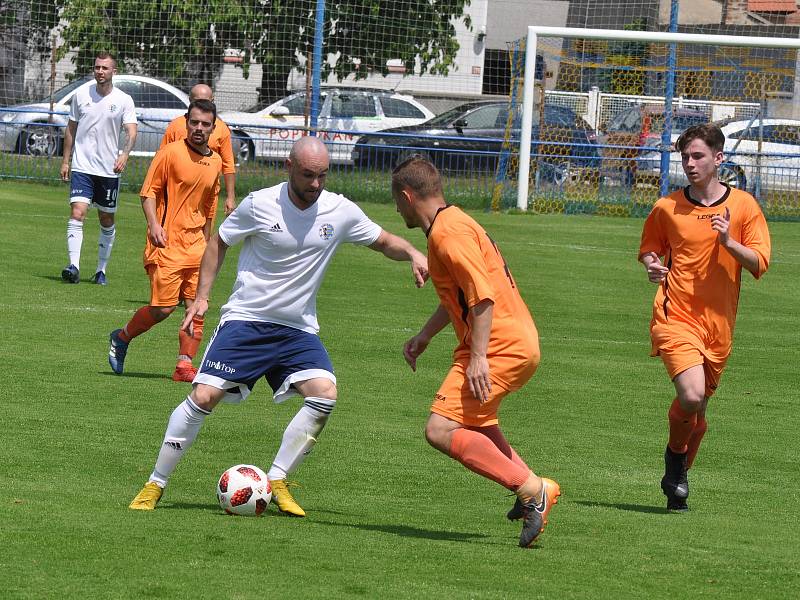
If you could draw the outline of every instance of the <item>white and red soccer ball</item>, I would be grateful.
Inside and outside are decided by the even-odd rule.
[[[266,474],[259,468],[252,465],[241,464],[228,468],[220,477],[217,486],[217,495],[220,506],[226,513],[235,515],[256,516],[265,512],[272,496],[272,491]]]

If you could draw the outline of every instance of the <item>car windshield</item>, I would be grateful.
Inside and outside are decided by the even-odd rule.
[[[465,114],[471,107],[462,105],[449,110],[434,117],[425,123],[427,125],[446,125]]]
[[[60,102],[73,91],[91,79],[90,77],[83,77],[55,91],[53,95],[53,102]],[[50,103],[50,97],[46,95],[39,103]]]

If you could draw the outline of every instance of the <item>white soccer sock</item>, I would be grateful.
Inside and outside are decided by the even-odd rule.
[[[206,416],[212,414],[200,408],[192,401],[191,397],[187,397],[185,401],[176,407],[170,417],[164,438],[154,470],[148,480],[154,482],[162,488],[166,486],[167,481],[185,452],[191,445],[197,436]]]
[[[268,473],[268,479],[273,480],[285,479],[288,473],[295,471],[310,452],[316,442],[336,404],[336,400],[314,397],[306,397],[303,405],[285,430],[280,448]]]
[[[80,266],[81,250],[83,239],[83,221],[70,218],[67,224],[67,246],[69,263],[79,268]]]
[[[114,223],[109,227],[100,226],[100,233],[98,241],[98,262],[97,271],[101,271],[105,272],[111,253],[115,238],[116,233]]]

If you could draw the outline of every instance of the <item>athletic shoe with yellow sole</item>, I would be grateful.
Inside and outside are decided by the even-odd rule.
[[[129,506],[129,509],[136,510],[154,510],[157,504],[161,498],[163,493],[163,489],[153,482],[148,482],[132,501]]]
[[[522,530],[520,535],[519,546],[523,548],[529,548],[543,531],[548,522],[547,517],[553,505],[557,504],[561,492],[559,484],[550,479],[542,478],[543,489],[542,494],[542,501],[538,505],[533,500],[524,505],[525,513]]]
[[[282,513],[293,516],[300,517],[305,517],[306,513],[297,503],[288,489],[288,486],[297,486],[298,484],[288,482],[284,479],[279,480],[269,480],[272,491],[272,500],[277,506]]]

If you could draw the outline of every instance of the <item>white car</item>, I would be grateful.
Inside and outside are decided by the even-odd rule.
[[[53,96],[53,108],[51,116],[49,97],[40,102],[0,108],[0,150],[38,156],[54,156],[62,153],[63,133],[68,121],[70,102],[77,89],[94,83],[94,77],[87,77],[76,81],[56,91]],[[113,85],[133,97],[138,123],[138,135],[132,155],[152,155],[159,148],[161,140],[169,122],[177,116],[185,114],[189,103],[188,95],[171,85],[151,77],[122,74],[113,76]]]
[[[800,193],[800,120],[766,118],[730,122],[720,127],[726,138],[724,148],[724,161],[719,170],[720,180],[731,186],[757,193],[764,191],[788,191]],[[673,186],[684,186],[688,184],[682,168],[680,154],[674,151],[670,156],[669,180]],[[652,153],[642,157],[638,168],[652,172],[659,170],[659,154]]]
[[[332,163],[352,164],[352,151],[360,133],[372,132],[393,127],[419,124],[435,116],[430,110],[410,96],[389,91],[363,88],[326,88],[321,90],[321,108],[318,121],[318,128],[324,130],[319,137],[328,144]],[[235,145],[234,149],[240,162],[257,159],[270,160],[283,160],[288,156],[292,143],[305,134],[306,118],[309,109],[306,92],[298,92],[260,110],[256,108],[242,112],[224,112],[219,115],[230,127]]]

